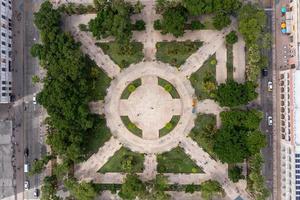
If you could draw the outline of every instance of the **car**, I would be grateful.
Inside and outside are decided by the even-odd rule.
[[[29,149],[26,147],[24,150],[24,156],[27,157],[29,156]]]
[[[36,98],[36,94],[34,94],[33,97],[33,104],[36,105],[37,103]]]
[[[262,69],[262,74],[264,77],[268,76],[268,70],[266,69]]]
[[[268,116],[268,125],[271,126],[273,125],[273,121],[272,116]]]
[[[35,189],[33,195],[35,198],[39,197],[39,189]]]
[[[273,88],[273,86],[272,81],[268,81],[268,91],[270,91],[271,92]]]
[[[24,183],[24,190],[29,190],[30,184],[29,186],[29,181],[27,179]]]

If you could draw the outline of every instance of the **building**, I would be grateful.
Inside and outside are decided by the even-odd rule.
[[[9,103],[10,101],[11,92],[12,88],[12,72],[11,74],[12,66],[12,13],[12,0],[0,0],[1,2],[1,7],[0,11],[1,15],[1,44],[0,48],[1,52],[1,61],[0,66],[1,70],[0,79],[0,103]]]
[[[300,61],[299,57],[300,47],[300,4],[299,0],[289,0],[289,5],[287,5],[286,21],[287,27],[287,33],[289,38],[288,51],[289,55],[287,65],[290,66],[286,69],[279,72],[279,85],[280,99],[278,111],[280,112],[280,121],[277,122],[277,128],[279,128],[281,138],[280,145],[280,154],[281,158],[280,161],[281,171],[280,175],[281,181],[281,200],[300,200]]]

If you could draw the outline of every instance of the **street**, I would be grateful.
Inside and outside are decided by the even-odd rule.
[[[33,189],[39,187],[41,182],[39,176],[28,177],[24,172],[24,163],[28,163],[31,164],[34,159],[40,158],[42,153],[45,153],[40,136],[40,126],[41,122],[40,117],[43,110],[39,105],[33,105],[32,98],[35,93],[40,89],[31,82],[31,77],[36,74],[40,74],[37,60],[30,55],[30,49],[33,44],[38,38],[38,33],[33,24],[33,14],[41,1],[27,1],[17,0],[13,2],[13,62],[13,93],[15,96],[15,102],[12,108],[13,132],[16,138],[15,153],[16,151],[16,185],[17,199],[33,199]],[[30,190],[29,190],[23,194],[24,188],[24,180],[28,180],[30,184]],[[24,157],[24,150],[27,146],[29,153],[28,157]]]

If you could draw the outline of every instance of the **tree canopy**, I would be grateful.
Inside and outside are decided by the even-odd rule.
[[[213,197],[214,196],[218,194],[223,194],[224,192],[219,182],[213,180],[209,180],[204,182],[201,184],[201,195],[203,199],[207,200],[211,200]]]
[[[88,102],[95,99],[95,96],[98,92],[95,86],[99,79],[96,72],[100,70],[89,58],[81,53],[79,46],[69,34],[62,32],[59,26],[60,20],[58,11],[52,8],[52,4],[46,1],[38,12],[34,14],[34,20],[42,36],[42,44],[34,44],[31,50],[32,55],[39,58],[41,66],[47,70],[46,76],[43,80],[44,88],[37,96],[37,100],[46,109],[49,116],[47,119],[48,129],[47,143],[51,146],[53,152],[60,155],[62,159],[67,159],[75,161],[80,161],[86,154],[85,142],[96,125],[95,118],[89,111]],[[47,16],[53,16],[48,18]]]
[[[266,25],[266,15],[263,10],[259,9],[254,5],[250,4],[245,4],[240,10],[238,14],[238,27],[239,31],[243,36],[245,40],[246,43],[251,44],[257,43],[259,39],[263,36],[262,33],[263,32]]]
[[[176,37],[182,36],[184,34],[184,30],[185,24],[187,20],[187,13],[185,9],[181,6],[176,6],[178,7],[172,7],[167,9],[162,15],[163,15],[163,19],[161,21],[160,26],[163,34],[170,33],[174,35]]]
[[[132,36],[132,27],[130,17],[134,10],[132,6],[128,3],[123,0],[113,0],[111,1],[107,1],[102,4],[104,4],[99,10],[96,17],[89,22],[89,29],[92,33],[94,37],[98,39],[105,38],[109,36],[114,36],[117,42],[124,43],[129,42]]]
[[[64,180],[64,185],[67,187],[70,192],[72,196],[73,196],[77,199],[84,200],[93,200],[96,196],[97,194],[92,184],[92,183],[83,182],[79,183],[78,183],[76,179],[72,178],[71,178]]]
[[[226,38],[226,43],[229,44],[231,44],[232,45],[238,41],[238,37],[236,33],[236,31],[231,31],[230,33],[226,35],[225,40]]]
[[[221,106],[227,106],[232,107],[237,106],[244,105],[258,97],[256,96],[259,94],[257,94],[255,90],[256,88],[256,84],[252,82],[247,82],[243,84],[238,83],[233,80],[227,80],[227,82],[219,85],[216,91],[216,95],[215,99],[219,102]]]
[[[213,149],[214,151],[222,162],[231,163],[238,163],[243,162],[244,159],[248,158],[252,155],[259,153],[261,148],[263,148],[266,144],[266,140],[265,136],[259,129],[260,120],[262,119],[261,113],[255,110],[244,111],[242,110],[235,110],[231,111],[227,111],[221,113],[222,126],[215,135],[215,140]]]
[[[240,179],[244,179],[244,176],[242,174],[242,168],[237,166],[233,166],[233,167],[228,168],[228,176],[231,181],[235,183],[239,181]]]

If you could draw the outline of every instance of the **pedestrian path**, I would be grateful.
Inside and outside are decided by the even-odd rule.
[[[142,180],[148,181],[150,180],[154,180],[156,178],[157,172],[157,157],[156,155],[151,153],[152,154],[145,154],[144,169],[143,173],[141,174]]]
[[[90,181],[97,172],[109,159],[111,157],[115,154],[115,152],[119,150],[122,146],[119,141],[113,137],[111,137],[109,141],[108,141],[100,148],[99,148],[98,152],[92,155],[87,161],[83,162],[76,166],[75,171],[75,177],[80,180]]]
[[[245,56],[245,43],[241,36],[239,36],[238,41],[238,42],[233,45],[233,64],[234,68],[233,75],[234,80],[240,83],[244,83],[245,81],[245,73],[246,69]]]
[[[95,114],[99,114],[100,115],[104,114],[104,101],[102,100],[98,101],[90,102],[89,104],[89,108],[91,112],[91,113]]]
[[[226,67],[227,59],[227,51],[225,43],[223,42],[220,46],[216,51],[216,58],[217,62],[216,69],[216,80],[218,84],[225,83],[227,79],[227,65]]]

